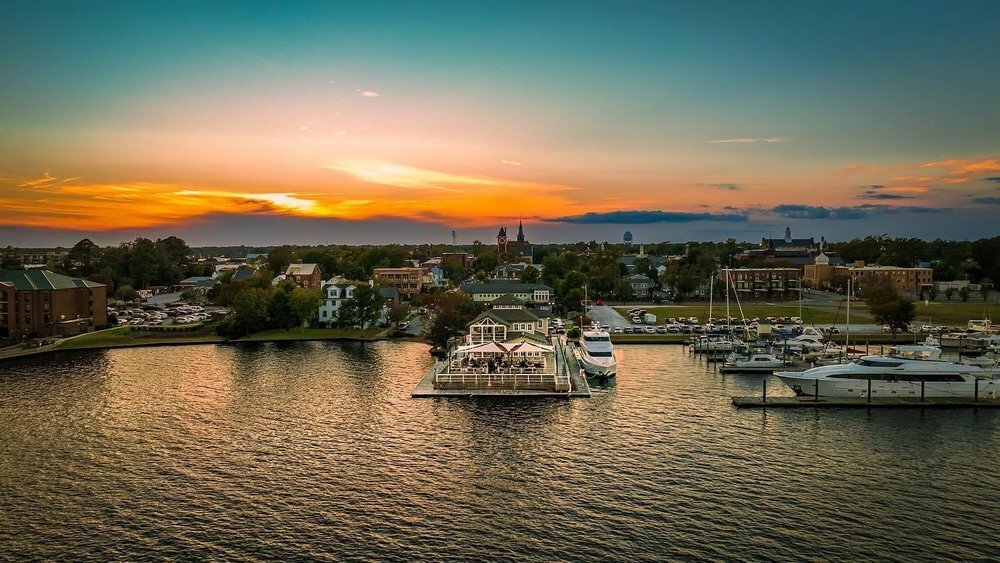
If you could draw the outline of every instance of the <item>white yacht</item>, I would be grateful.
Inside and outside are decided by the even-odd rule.
[[[805,327],[802,334],[786,340],[774,340],[774,347],[775,350],[797,354],[804,354],[824,351],[828,345],[824,340],[824,335],[818,330],[813,327]]]
[[[871,380],[871,397],[886,398],[920,398],[923,382],[923,397],[943,397],[972,398],[975,393],[977,378],[979,397],[996,397],[1000,392],[1000,382],[997,371],[940,359],[941,349],[933,347],[918,345],[902,345],[891,348],[889,354],[880,356],[864,356],[850,363],[817,367],[801,372],[774,372],[777,377],[799,395],[831,397],[866,397],[868,390],[868,381]]]
[[[583,332],[579,340],[581,368],[589,375],[600,377],[613,377],[616,373],[616,360],[613,353],[613,346],[609,332],[596,325],[590,329]]]
[[[785,366],[785,361],[771,354],[757,353],[748,356],[744,355],[739,355],[734,353],[727,358],[721,369],[722,373],[772,373],[775,369],[779,369]]]

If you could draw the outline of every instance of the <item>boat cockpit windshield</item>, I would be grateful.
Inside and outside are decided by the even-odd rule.
[[[588,342],[610,342],[610,336],[593,336],[584,334],[583,339]]]

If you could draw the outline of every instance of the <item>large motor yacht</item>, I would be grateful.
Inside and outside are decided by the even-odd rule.
[[[799,395],[831,397],[867,397],[870,379],[872,397],[888,398],[950,397],[961,398],[971,398],[975,395],[978,381],[978,392],[980,397],[996,397],[1000,392],[1000,382],[997,371],[940,359],[940,348],[918,345],[894,346],[887,355],[861,357],[850,363],[817,367],[801,372],[775,372],[775,375]]]
[[[584,330],[579,340],[580,350],[580,362],[583,369],[588,375],[605,378],[616,376],[616,360],[613,353],[613,346],[609,332],[596,325],[588,330]]]

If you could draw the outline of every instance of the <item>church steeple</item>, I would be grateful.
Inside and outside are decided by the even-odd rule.
[[[524,243],[525,241],[525,237],[523,229],[523,223],[520,219],[519,221],[519,225],[518,232],[516,239],[518,243]]]

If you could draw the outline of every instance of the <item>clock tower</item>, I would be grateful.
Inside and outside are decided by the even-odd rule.
[[[498,254],[503,254],[507,252],[507,245],[508,241],[505,227],[501,227],[499,231],[497,236],[497,240]]]

